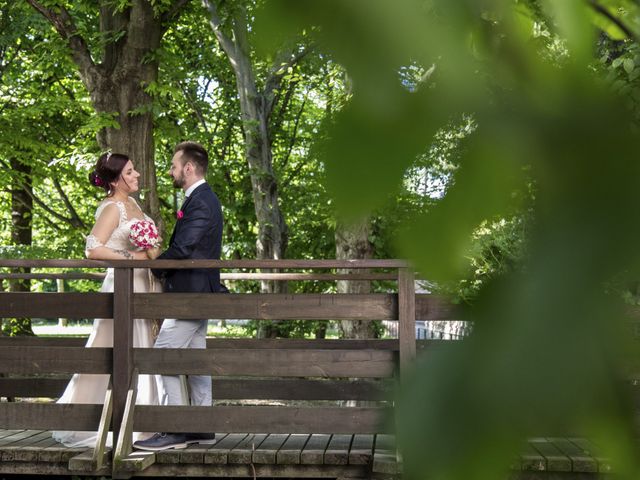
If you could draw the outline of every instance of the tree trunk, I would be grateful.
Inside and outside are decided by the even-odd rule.
[[[273,171],[272,160],[272,153],[269,137],[267,121],[269,114],[265,109],[266,101],[256,90],[254,79],[249,75],[242,74],[237,76],[237,83],[243,122],[245,141],[245,154],[251,174],[252,190],[255,211],[258,224],[258,234],[256,242],[256,255],[258,259],[284,259],[288,240],[287,227],[279,204],[278,183]],[[285,291],[283,282],[263,282],[262,291],[272,293]]]
[[[3,336],[4,334],[4,330],[3,326],[4,318],[0,317],[0,336]],[[0,280],[0,293],[5,292],[3,280]]]
[[[159,49],[163,33],[162,17],[155,14],[150,2],[142,0],[135,0],[128,12],[128,18],[122,14],[115,14],[104,6],[101,12],[101,32],[105,33],[115,30],[126,29],[127,37],[107,46],[104,51],[103,68],[99,70],[100,74],[80,72],[97,112],[108,114],[117,113],[118,128],[105,128],[98,134],[98,142],[102,148],[126,154],[131,158],[140,174],[142,206],[157,222],[161,222],[160,209],[155,171],[152,106],[153,100],[144,90],[150,84],[157,81],[159,64],[148,56]]]
[[[11,239],[13,245],[32,246],[32,220],[33,212],[31,166],[23,163],[17,159],[10,159],[11,171],[15,174],[11,194],[11,202],[12,222]],[[11,336],[34,335],[29,318],[11,318],[8,322],[8,327]],[[10,291],[17,292],[30,292],[30,280],[13,280],[9,282]],[[25,268],[12,269],[13,273],[29,273],[31,269]]]
[[[263,94],[258,93],[255,83],[255,79],[248,54],[238,64],[236,71],[236,79],[239,96],[245,142],[245,155],[250,171],[253,198],[258,228],[256,243],[256,258],[261,259],[281,259],[285,257],[287,242],[287,227],[279,203],[277,179],[273,171],[272,153],[268,128],[268,118],[271,112],[267,108],[268,102]],[[279,321],[262,321],[258,323],[257,338],[266,338],[287,337],[286,329],[279,329]],[[261,293],[287,293],[287,282],[275,281],[261,281]],[[264,269],[269,272],[277,270]]]
[[[287,243],[287,227],[279,205],[278,192],[278,183],[272,168],[272,154],[269,138],[267,120],[268,114],[265,110],[265,100],[256,92],[254,80],[245,75],[238,75],[237,82],[244,128],[245,144],[245,154],[251,173],[252,192],[258,227],[256,243],[256,258],[261,259],[280,259],[285,258]],[[257,338],[267,338],[288,337],[288,330],[279,328],[279,321],[261,321],[258,323]],[[287,283],[280,281],[261,281],[261,293],[287,293]],[[277,271],[270,269],[263,269],[268,272]]]
[[[99,79],[99,86],[90,92],[97,112],[102,113],[117,112],[117,120],[120,128],[105,128],[98,135],[98,141],[102,149],[125,154],[131,158],[141,175],[140,180],[141,188],[138,193],[142,200],[142,207],[159,225],[162,229],[154,159],[153,120],[149,110],[153,101],[143,90],[142,85],[155,80],[157,73],[157,64],[154,71],[146,75],[133,71],[137,65],[122,65],[122,70],[131,72],[129,78],[121,83],[112,79],[122,76],[115,72],[107,77]],[[148,110],[144,112],[132,115],[130,112],[138,110]]]
[[[221,38],[222,32],[214,29],[220,43],[230,60],[235,74],[244,133],[245,155],[250,172],[254,205],[258,227],[258,234],[256,244],[256,255],[258,259],[282,259],[285,255],[287,244],[287,227],[279,205],[278,182],[273,170],[273,161],[270,141],[269,118],[272,112],[274,91],[279,84],[279,77],[272,75],[265,79],[263,92],[257,90],[256,74],[250,58],[250,47],[248,43],[248,17],[245,7],[238,7],[233,18],[233,42],[228,38]],[[262,288],[263,292],[274,292],[285,291],[281,282],[263,282]]]
[[[358,222],[348,223],[338,222],[335,233],[336,251],[336,258],[341,260],[352,259],[369,259],[373,257],[374,248],[369,239],[371,228],[369,218]],[[377,338],[374,322],[370,321],[342,320],[340,324],[342,337],[348,339],[360,339]],[[359,294],[366,294],[371,292],[371,281],[348,281],[340,280],[337,285],[338,293]],[[359,269],[355,270],[346,269],[340,273],[365,273],[369,270]]]
[[[245,155],[250,172],[254,205],[258,227],[258,233],[256,241],[256,258],[261,259],[280,259],[285,258],[288,239],[287,228],[279,203],[278,182],[273,170],[272,148],[270,143],[269,118],[272,112],[274,92],[280,84],[281,74],[272,73],[266,77],[264,91],[258,93],[255,70],[251,62],[250,47],[248,40],[248,15],[244,5],[236,5],[233,11],[232,24],[233,37],[229,37],[223,32],[220,18],[218,14],[218,3],[214,0],[203,1],[211,14],[211,26],[221,47],[227,56],[235,74],[244,133]],[[264,321],[258,323],[258,338],[282,336],[285,332],[278,329],[278,322]],[[261,288],[262,293],[284,293],[287,289],[286,283],[274,281],[262,281]]]

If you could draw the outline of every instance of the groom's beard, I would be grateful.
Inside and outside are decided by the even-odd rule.
[[[180,172],[180,175],[175,177],[173,177],[173,186],[176,188],[181,188],[184,186],[185,182],[183,172]]]

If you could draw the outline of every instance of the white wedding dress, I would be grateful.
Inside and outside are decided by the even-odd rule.
[[[75,374],[57,403],[103,404],[109,380],[109,374]],[[95,215],[96,220],[107,205],[115,203],[120,211],[119,225],[104,246],[118,250],[131,250],[132,246],[129,240],[130,226],[139,219],[128,220],[124,204],[107,200],[99,205]],[[92,332],[85,347],[113,347],[113,319],[95,319]],[[53,438],[69,447],[95,447],[98,432],[73,431],[53,431]],[[139,375],[136,404],[155,405],[159,403],[156,379],[154,375]],[[133,347],[150,348],[154,345],[153,320],[135,319],[133,327]],[[161,291],[159,283],[154,281],[149,269],[134,269],[134,293]],[[114,279],[113,269],[108,269],[100,291],[113,293]],[[103,245],[91,234],[87,239],[86,251]],[[136,433],[133,440],[148,438],[149,434]],[[106,444],[112,445],[111,432]],[[146,214],[145,220],[152,221]]]

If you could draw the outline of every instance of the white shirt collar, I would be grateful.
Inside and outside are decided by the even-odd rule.
[[[205,179],[201,179],[197,181],[186,190],[185,194],[185,198],[190,196],[197,187],[204,183],[205,183]]]

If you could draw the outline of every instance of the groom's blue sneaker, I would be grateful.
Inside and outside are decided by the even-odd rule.
[[[213,433],[187,433],[185,435],[187,444],[196,444],[194,443],[203,444],[207,444],[211,445],[216,443],[215,434]]]
[[[173,433],[157,433],[147,440],[137,441],[133,443],[133,448],[148,451],[160,451],[170,449],[183,449],[187,447],[187,439],[185,434]]]

